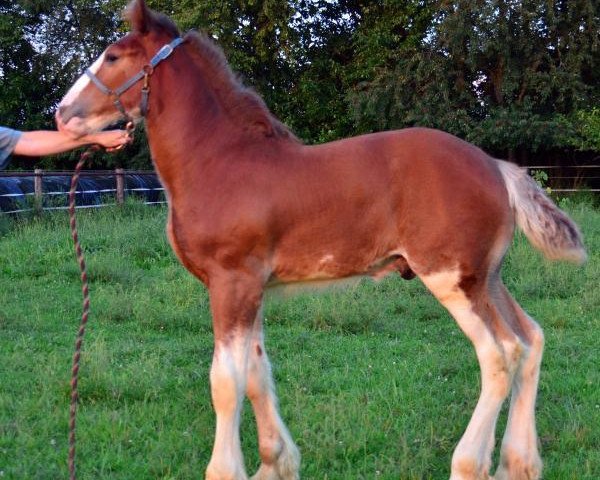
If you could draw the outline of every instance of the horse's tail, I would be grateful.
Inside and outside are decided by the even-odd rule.
[[[514,210],[517,224],[534,246],[541,251],[550,259],[562,259],[582,264],[587,258],[581,234],[576,224],[547,197],[545,193],[529,175],[526,171],[511,163],[498,160],[498,165],[506,184],[510,203]]]

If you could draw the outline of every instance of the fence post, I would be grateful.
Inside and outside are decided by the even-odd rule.
[[[124,169],[120,168],[115,169],[116,185],[116,201],[118,205],[122,205],[124,202],[125,192],[124,183]]]
[[[34,171],[34,207],[37,212],[41,212],[43,209],[43,179],[42,175],[43,171],[42,169],[37,169],[37,167]]]

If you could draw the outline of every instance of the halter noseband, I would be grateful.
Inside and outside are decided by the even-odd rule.
[[[115,97],[114,105],[127,121],[131,122],[132,119],[125,109],[119,97],[140,80],[143,79],[142,94],[140,105],[141,116],[145,116],[148,110],[148,98],[150,90],[149,83],[149,78],[152,74],[156,66],[162,61],[169,57],[176,47],[184,42],[184,38],[178,37],[171,42],[164,45],[140,71],[115,90],[109,88],[88,68],[85,73],[97,87],[101,92],[109,96]]]

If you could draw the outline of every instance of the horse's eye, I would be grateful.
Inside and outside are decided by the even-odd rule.
[[[117,61],[119,57],[117,55],[110,53],[108,53],[105,58],[108,63],[113,63]]]

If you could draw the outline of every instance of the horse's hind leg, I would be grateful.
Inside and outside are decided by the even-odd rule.
[[[526,345],[526,349],[514,377],[508,421],[501,448],[500,464],[495,476],[496,480],[532,480],[537,479],[541,476],[542,463],[538,452],[537,437],[535,422],[535,406],[544,339],[542,331],[538,324],[522,310],[502,285],[501,298],[508,315],[512,315],[514,328]]]
[[[502,405],[510,390],[513,375],[522,351],[522,345],[518,338],[505,323],[492,298],[488,275],[481,278],[470,277],[468,282],[464,282],[463,272],[456,270],[420,276],[424,283],[453,316],[460,327],[474,345],[481,370],[481,393],[475,409],[465,432],[452,455],[451,480],[486,480],[490,478],[491,455],[495,441],[495,428],[498,415]]]
[[[278,403],[274,388],[270,364],[265,350],[263,334],[262,309],[258,314],[254,324],[251,342],[247,375],[247,394],[252,404],[256,419],[259,439],[259,451],[262,463],[258,471],[251,479],[255,480],[298,480],[299,474],[300,454],[279,414]]]

